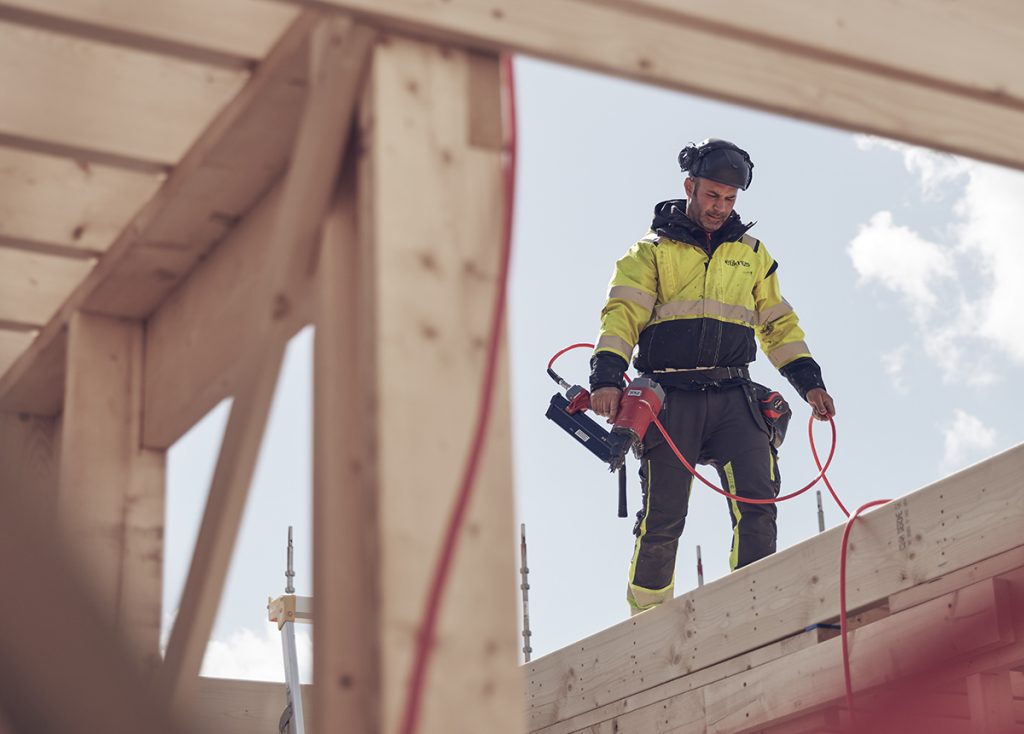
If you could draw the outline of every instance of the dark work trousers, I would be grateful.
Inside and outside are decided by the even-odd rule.
[[[748,397],[749,386],[735,385],[695,390],[669,389],[659,418],[680,450],[691,464],[707,464],[716,468],[724,490],[741,497],[774,499],[779,493],[780,477],[775,449],[770,445],[769,435],[755,402]],[[678,542],[684,527],[693,477],[680,462],[653,423],[646,433],[640,471],[644,502],[633,531],[637,538],[629,575],[627,598],[634,612],[649,608],[673,597],[674,569]],[[750,504],[727,500],[733,531],[730,567],[734,570],[773,553],[776,548],[776,506],[772,504]]]

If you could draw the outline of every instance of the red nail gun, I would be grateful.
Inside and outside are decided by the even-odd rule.
[[[626,388],[620,401],[617,414],[610,431],[606,430],[585,413],[590,407],[590,393],[579,385],[571,386],[549,368],[548,373],[566,392],[565,396],[559,393],[552,396],[546,416],[574,437],[602,461],[608,463],[611,471],[619,470],[619,517],[626,517],[624,459],[631,447],[638,457],[643,439],[653,419],[660,411],[665,399],[664,391],[658,383],[647,378],[634,379]]]

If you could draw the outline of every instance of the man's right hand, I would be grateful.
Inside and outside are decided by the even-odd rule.
[[[611,387],[603,387],[594,391],[591,396],[591,407],[594,412],[599,415],[607,418],[607,423],[613,423],[616,417],[622,392],[619,388]]]

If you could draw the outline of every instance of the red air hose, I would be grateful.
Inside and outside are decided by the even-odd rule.
[[[511,254],[516,158],[516,122],[513,67],[510,55],[503,55],[501,61],[503,84],[505,151],[503,162],[506,195],[499,270],[486,356],[485,371],[481,391],[477,419],[469,455],[443,538],[441,548],[427,592],[427,600],[418,631],[412,669],[408,681],[405,704],[400,723],[400,734],[415,734],[420,721],[422,695],[433,646],[441,600],[448,582],[455,551],[475,483],[490,421],[502,328],[504,319]]]
[[[848,541],[854,524],[863,511],[889,502],[892,500],[876,500],[867,503],[856,509],[853,515],[849,517],[845,527],[841,545],[840,564],[840,622],[842,655],[844,675],[845,695],[851,718],[851,725],[856,726],[848,641],[848,620],[846,600],[846,573],[848,546]]]
[[[829,418],[832,433],[830,450],[824,466],[821,465],[816,449],[813,434],[814,417],[809,418],[808,437],[819,472],[817,476],[802,488],[786,495],[768,499],[757,499],[740,497],[726,491],[710,482],[698,473],[682,454],[658,418],[654,415],[653,422],[660,432],[675,455],[690,473],[709,488],[731,500],[747,504],[775,504],[795,497],[803,493],[823,479],[839,506],[845,514],[850,515],[839,500],[825,476],[835,454],[837,439],[835,424],[833,420]],[[595,345],[588,343],[576,343],[560,350],[549,360],[548,369],[553,369],[554,362],[566,352],[579,348],[593,349]]]
[[[840,564],[840,622],[842,655],[846,701],[850,711],[851,723],[855,723],[855,716],[848,642],[848,617],[846,607],[846,571],[849,539],[854,523],[865,510],[888,503],[892,500],[878,500],[869,502],[857,509],[852,516],[843,504],[827,478],[826,473],[835,453],[837,438],[834,421],[829,417],[832,435],[829,454],[823,467],[818,455],[813,434],[814,419],[812,414],[808,426],[808,437],[813,457],[819,473],[812,481],[797,491],[771,499],[749,499],[736,496],[716,486],[697,473],[692,465],[687,461],[656,416],[652,420],[675,455],[691,474],[712,490],[732,500],[749,504],[773,504],[793,498],[803,493],[819,481],[823,480],[837,505],[848,518],[841,543]],[[558,351],[548,363],[549,371],[553,369],[554,362],[568,351],[579,348],[594,348],[593,344],[577,343]]]

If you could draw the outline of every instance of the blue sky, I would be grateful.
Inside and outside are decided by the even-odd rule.
[[[542,416],[555,386],[544,373],[548,357],[567,343],[594,340],[613,262],[647,229],[655,202],[684,196],[675,156],[684,144],[711,136],[730,139],[748,150],[755,163],[752,187],[740,195],[736,208],[778,261],[783,294],[795,307],[837,406],[839,447],[830,479],[850,509],[872,499],[901,496],[1024,440],[1013,391],[1024,367],[1024,331],[1013,317],[1019,307],[1012,299],[1024,289],[1024,268],[1012,252],[1014,213],[1024,193],[1024,177],[1016,172],[528,59],[517,59],[519,166],[509,320],[518,518],[509,518],[510,554],[517,550],[519,521],[528,527],[534,656],[550,652],[626,618],[625,576],[632,547],[632,521],[615,517],[616,483],[602,465]],[[283,593],[286,526],[296,526],[297,593],[311,594],[310,511],[311,330],[306,329],[291,343],[205,670],[232,677],[282,678],[277,630],[265,622],[265,597]],[[173,617],[227,414],[224,403],[170,451],[165,620]],[[731,534],[725,500],[696,486],[677,564],[676,594],[695,587],[694,546],[702,545],[706,582],[725,575]],[[755,380],[782,390],[797,413],[780,457],[784,492],[800,487],[816,474],[805,439],[807,408],[761,354],[753,369]],[[813,491],[779,508],[779,547],[789,547],[818,531]],[[563,359],[558,370],[570,381],[586,382],[588,357],[581,350]],[[639,506],[639,485],[631,464],[630,512]],[[826,523],[830,528],[843,518],[826,495]]]

